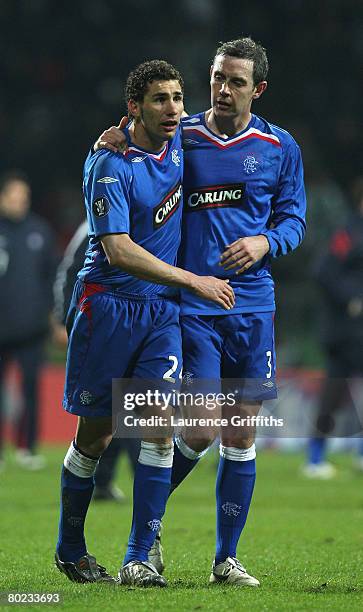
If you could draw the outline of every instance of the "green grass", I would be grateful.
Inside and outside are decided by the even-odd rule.
[[[37,473],[26,472],[15,466],[8,451],[6,469],[0,476],[1,539],[0,544],[0,591],[61,593],[62,602],[57,605],[31,605],[32,610],[56,609],[73,610],[172,610],[178,611],[209,610],[224,611],[245,609],[258,612],[266,610],[348,610],[363,610],[363,486],[363,477],[352,470],[350,457],[336,456],[335,461],[339,469],[338,478],[329,482],[306,482],[298,473],[302,457],[260,451],[258,458],[258,477],[254,499],[248,523],[239,545],[239,558],[262,583],[259,589],[207,585],[214,549],[214,457],[206,458],[171,499],[164,522],[164,548],[169,588],[144,590],[119,587],[113,588],[97,585],[77,585],[70,582],[53,567],[52,560],[57,531],[59,468],[65,449],[44,449],[49,461],[47,470]],[[87,538],[89,549],[112,572],[116,574],[125,550],[130,521],[130,504],[97,503],[91,505],[87,522]],[[131,480],[124,459],[117,480],[131,498]],[[2,607],[9,610],[20,606]]]

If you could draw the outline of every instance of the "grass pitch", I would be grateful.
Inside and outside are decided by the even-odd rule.
[[[0,476],[1,541],[0,546],[0,591],[24,593],[60,593],[60,604],[29,604],[5,606],[9,610],[20,607],[33,610],[55,609],[70,610],[143,610],[214,611],[247,610],[256,611],[363,610],[363,475],[354,473],[349,456],[334,457],[340,473],[335,480],[326,482],[305,481],[298,473],[303,457],[264,451],[257,455],[258,474],[255,494],[248,522],[239,546],[238,556],[249,572],[259,578],[262,586],[257,589],[207,585],[214,550],[215,516],[214,500],[215,456],[206,457],[170,500],[164,522],[165,574],[170,584],[167,589],[141,589],[73,584],[56,570],[53,561],[58,522],[59,472],[65,448],[44,448],[48,461],[48,469],[37,473],[26,472],[15,465],[9,450],[5,470]],[[131,518],[131,502],[124,505],[99,502],[91,504],[86,531],[89,550],[113,573],[117,572],[125,550]],[[118,482],[131,500],[131,482],[125,458],[119,471]]]

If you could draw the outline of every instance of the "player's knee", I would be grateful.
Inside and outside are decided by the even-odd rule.
[[[175,437],[175,443],[179,450],[182,455],[191,460],[196,460],[200,459],[203,455],[207,453],[210,447],[214,440],[214,438],[210,440],[209,438],[199,438],[186,439],[180,434]]]
[[[112,419],[108,417],[100,418],[79,417],[75,442],[78,448],[83,452],[92,457],[100,457],[107,448],[111,441],[113,432]]]
[[[249,438],[237,437],[229,437],[227,438],[222,438],[222,442],[223,446],[227,447],[240,449],[245,450],[249,449],[253,446],[255,441],[254,437]]]
[[[75,441],[77,446],[79,447],[81,451],[93,457],[100,457],[105,451],[108,447],[112,439],[112,434],[107,434],[96,437],[92,440],[88,439],[88,440],[83,439],[81,436],[77,436]]]
[[[185,443],[189,448],[198,453],[202,452],[208,449],[214,441],[216,436],[211,434],[212,435],[200,436],[199,437],[187,436],[183,437]]]

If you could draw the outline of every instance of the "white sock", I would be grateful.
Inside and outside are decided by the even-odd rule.
[[[200,451],[196,451],[188,446],[185,442],[181,435],[177,435],[175,438],[175,442],[179,450],[187,459],[194,460],[200,459],[202,457],[207,453],[210,447],[208,445],[206,449]]]
[[[256,454],[255,443],[250,447],[246,449],[242,449],[233,447],[226,447],[220,444],[219,450],[220,456],[226,459],[234,461],[249,461],[255,459]]]
[[[93,476],[95,472],[99,459],[100,458],[93,458],[89,457],[82,453],[79,449],[75,447],[74,440],[70,446],[68,450],[64,459],[64,467],[68,470],[73,474],[82,478],[89,478]]]
[[[174,447],[173,443],[155,443],[151,442],[141,441],[141,448],[138,460],[140,464],[147,465],[157,467],[164,467],[171,468],[173,461]]]

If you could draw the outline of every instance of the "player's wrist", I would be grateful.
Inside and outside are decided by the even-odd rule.
[[[187,289],[194,292],[196,290],[198,277],[197,275],[188,271],[181,269],[177,269],[180,270],[179,286],[182,288]]]
[[[261,234],[259,237],[261,238],[261,240],[265,245],[265,250],[266,248],[265,254],[267,254],[269,253],[271,249],[271,245],[269,240],[267,236],[265,234]]]

